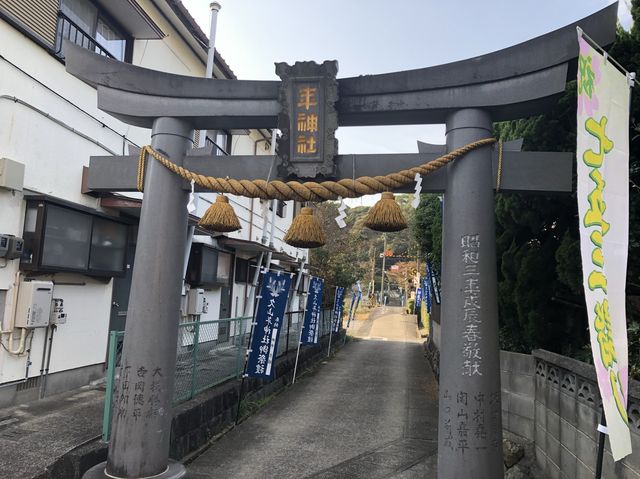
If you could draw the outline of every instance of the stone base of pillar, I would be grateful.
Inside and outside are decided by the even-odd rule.
[[[161,474],[152,476],[155,479],[187,479],[187,470],[182,464],[174,461],[170,461],[167,470]],[[83,475],[83,479],[119,479],[114,476],[108,475],[106,473],[106,461],[91,468]],[[148,479],[140,477],[136,479]]]

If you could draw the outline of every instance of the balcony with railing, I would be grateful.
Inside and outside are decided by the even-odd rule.
[[[79,26],[63,13],[59,11],[56,37],[55,54],[58,58],[64,60],[64,40],[68,40],[73,43],[103,56],[114,58],[116,57],[111,53],[93,37]]]

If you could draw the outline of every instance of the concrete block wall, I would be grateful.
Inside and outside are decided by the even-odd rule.
[[[534,359],[531,355],[501,351],[500,360],[501,367],[502,413],[503,428],[517,435],[533,441],[535,430],[535,407],[534,403],[535,387],[535,364]]]
[[[504,430],[533,442],[536,464],[540,472],[540,479],[591,479],[595,477],[598,438],[597,427],[600,421],[601,403],[594,366],[560,355],[542,350],[534,350],[532,355],[501,351],[502,422]],[[606,438],[602,479],[640,479],[640,381],[629,380],[628,407],[627,407],[633,453],[617,463],[613,462],[608,438]],[[439,365],[439,350],[432,340],[424,344],[426,356],[437,376]]]
[[[535,441],[536,463],[549,479],[583,479],[595,477],[598,435],[596,430],[600,420],[601,403],[595,371],[592,366],[570,358],[542,350],[535,350],[531,356],[535,364]],[[602,478],[640,479],[640,384],[636,381],[630,380],[628,407],[633,453],[618,463],[613,462],[608,437],[605,443],[605,449]]]

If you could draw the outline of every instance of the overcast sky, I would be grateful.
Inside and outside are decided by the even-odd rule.
[[[607,0],[399,0],[394,1],[368,0],[218,0],[222,7],[218,15],[216,47],[240,79],[275,80],[274,63],[283,61],[291,64],[298,60],[339,60],[339,77],[345,77],[405,70],[447,63],[499,50],[555,30],[597,11],[614,2]],[[417,152],[416,139],[444,144],[444,127],[440,125],[344,128],[338,130],[340,154],[369,153]],[[209,33],[210,15],[209,0],[182,0],[205,32]],[[619,16],[623,25],[631,24],[627,5],[621,0]]]

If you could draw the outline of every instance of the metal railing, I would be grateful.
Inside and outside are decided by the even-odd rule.
[[[75,44],[87,49],[91,51],[110,58],[116,58],[108,50],[97,42],[97,40],[90,35],[63,13],[59,11],[57,25],[56,36],[55,55],[61,59],[65,58],[63,47],[63,40],[68,40]]]
[[[252,316],[235,318],[183,323],[179,324],[175,377],[174,404],[178,404],[191,399],[200,393],[230,379],[241,377],[244,371],[246,350],[248,349]],[[106,387],[102,435],[104,442],[109,439],[111,426],[114,395],[116,394],[124,335],[124,331],[112,331],[109,338],[106,380]],[[303,318],[303,311],[294,311],[285,313],[286,326],[281,329],[276,356],[277,358],[297,349]],[[329,334],[331,319],[331,308],[321,309],[319,338]],[[218,332],[221,323],[228,323],[229,334],[219,339]]]
[[[214,154],[218,156],[228,156],[229,154],[226,150],[216,143],[212,138],[207,135],[205,138],[205,146],[211,146],[215,147]]]

